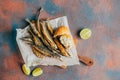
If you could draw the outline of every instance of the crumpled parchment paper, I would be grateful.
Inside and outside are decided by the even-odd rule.
[[[73,44],[72,48],[68,49],[67,51],[70,53],[71,57],[66,57],[62,56],[62,59],[63,61],[58,60],[58,59],[46,57],[39,59],[41,58],[36,57],[32,51],[31,47],[23,41],[19,39],[21,38],[28,35],[27,31],[25,30],[30,26],[25,27],[27,28],[21,29],[16,29],[17,31],[17,38],[16,36],[17,43],[19,48],[24,61],[26,65],[30,67],[30,66],[45,65],[57,65],[59,66],[64,65],[69,66],[76,65],[80,64],[79,61],[77,54],[77,52],[75,47]],[[66,16],[62,16],[64,17],[60,17],[49,21],[49,22],[54,30],[56,28],[59,26],[63,25],[69,28],[67,18]],[[71,36],[72,38],[72,35]]]

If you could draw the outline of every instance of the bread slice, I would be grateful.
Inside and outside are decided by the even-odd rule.
[[[61,26],[59,27],[55,30],[53,38],[54,37],[55,37],[59,36],[63,34],[67,34],[68,32],[68,28],[64,26]]]
[[[62,35],[61,35],[59,39],[60,39],[61,44],[66,48],[71,48],[73,44],[72,43],[71,36],[68,34],[64,34]]]

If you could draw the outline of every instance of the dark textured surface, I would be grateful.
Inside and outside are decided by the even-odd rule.
[[[120,80],[120,0],[0,0],[0,80]],[[53,18],[66,15],[68,18],[70,29],[75,40],[78,54],[79,54],[93,58],[95,62],[93,66],[89,67],[83,65],[77,66],[68,67],[66,70],[61,69],[57,67],[53,67],[47,66],[49,67],[40,66],[44,69],[44,73],[43,75],[38,77],[26,76],[22,73],[20,65],[24,63],[16,43],[16,28],[23,28],[27,25],[29,25],[23,19],[27,17],[31,19],[35,19],[35,15],[37,10],[41,5],[45,10],[42,14],[41,18],[47,18],[45,17]],[[81,40],[77,35],[77,31],[85,27],[87,27],[91,29],[93,33],[91,38],[87,40]]]

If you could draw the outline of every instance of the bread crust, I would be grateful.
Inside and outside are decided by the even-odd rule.
[[[56,37],[64,34],[68,34],[68,28],[65,26],[61,26],[59,27],[55,30],[53,38],[54,37]]]

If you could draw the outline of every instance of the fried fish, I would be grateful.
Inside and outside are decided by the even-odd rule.
[[[61,54],[62,55],[68,57],[66,56],[70,56],[62,45],[57,38],[54,38],[54,40],[56,44],[57,45],[59,50],[60,50]]]

